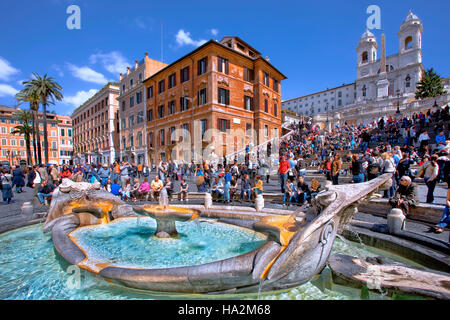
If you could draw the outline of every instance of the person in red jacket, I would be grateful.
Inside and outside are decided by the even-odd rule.
[[[288,160],[286,160],[285,156],[282,156],[280,160],[278,172],[279,172],[281,188],[281,193],[285,194],[285,185],[287,178],[287,173],[290,168],[290,164]]]
[[[61,179],[66,178],[71,178],[72,174],[72,173],[68,167],[67,165],[64,165],[62,170],[60,174],[61,178]]]

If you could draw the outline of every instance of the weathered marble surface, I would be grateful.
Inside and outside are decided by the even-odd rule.
[[[368,258],[364,260],[341,254],[335,254],[330,257],[328,264],[332,272],[334,282],[360,288],[366,285],[370,290],[379,291],[388,291],[388,295],[395,293],[414,295],[431,298],[450,300],[450,275],[440,272],[410,267],[382,257]]]

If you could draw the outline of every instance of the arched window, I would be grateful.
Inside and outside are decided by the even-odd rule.
[[[409,74],[408,74],[405,79],[405,83],[406,83],[405,85],[408,89],[410,86],[410,81],[411,79]]]
[[[366,97],[366,86],[365,84],[362,88],[362,96],[365,97]]]
[[[362,61],[363,63],[368,61],[368,52],[366,51],[362,53]]]
[[[408,36],[407,38],[406,36],[405,43],[405,50],[408,49],[412,48],[412,40],[413,42],[412,36]]]

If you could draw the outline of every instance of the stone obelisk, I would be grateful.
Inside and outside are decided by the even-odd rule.
[[[384,32],[381,36],[380,61],[380,68],[379,79],[377,82],[377,99],[384,99],[382,98],[388,97],[388,92],[389,82],[387,79],[386,55],[385,46],[385,37]]]

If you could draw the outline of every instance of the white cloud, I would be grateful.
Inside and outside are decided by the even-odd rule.
[[[214,29],[209,30],[210,32],[213,36],[217,36],[219,32],[217,29],[213,28]]]
[[[100,84],[106,84],[108,81],[103,74],[99,73],[88,67],[79,67],[68,63],[68,67],[71,71],[73,76],[82,80],[89,82]]]
[[[93,54],[89,57],[89,61],[91,64],[95,64],[98,62],[100,62],[106,70],[113,74],[117,75],[126,71],[128,66],[131,66],[126,59],[119,51],[113,51],[109,53],[101,53]]]
[[[207,42],[206,40],[193,40],[191,37],[190,32],[186,32],[182,29],[180,29],[176,35],[176,42],[181,46],[187,45],[200,46]]]
[[[12,66],[11,65],[7,60],[1,57],[0,58],[0,79],[2,80],[9,81],[9,80],[11,76],[20,72],[21,71],[17,69]]]
[[[18,90],[9,85],[5,84],[0,84],[0,97],[9,96],[14,96],[18,91]]]
[[[79,91],[73,96],[65,96],[63,102],[63,103],[72,105],[75,107],[77,107],[81,105],[91,97],[97,93],[99,91],[96,89],[91,89],[88,91]]]
[[[63,71],[61,69],[58,65],[54,64],[50,67],[56,71],[59,77],[63,77],[64,75]]]

